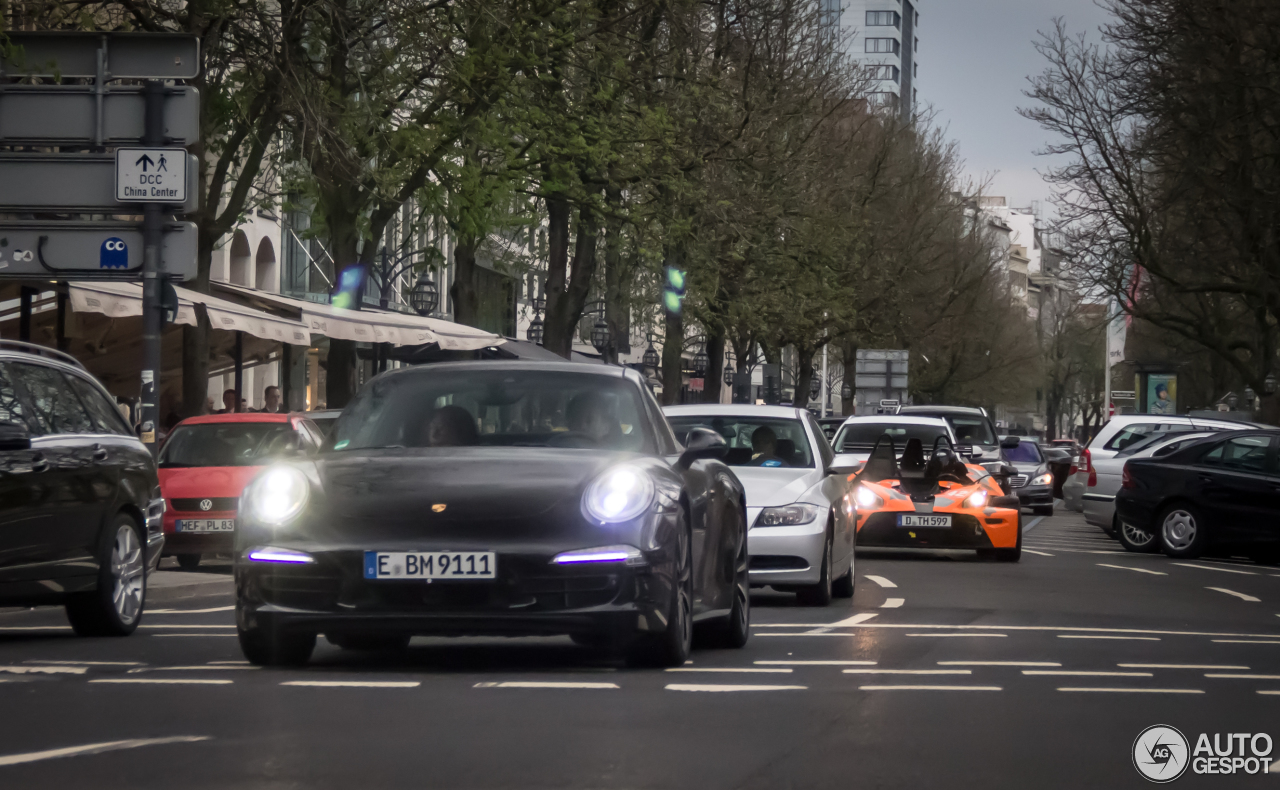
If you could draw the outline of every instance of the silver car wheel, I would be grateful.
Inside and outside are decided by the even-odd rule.
[[[1162,525],[1162,536],[1166,544],[1174,550],[1185,550],[1195,541],[1197,533],[1197,526],[1194,516],[1188,511],[1181,509],[1174,509],[1167,514]]]
[[[137,536],[137,531],[130,526],[122,525],[117,528],[110,559],[110,572],[113,580],[112,597],[115,612],[123,624],[128,625],[134,622],[142,611],[144,588],[144,564],[143,551]]]

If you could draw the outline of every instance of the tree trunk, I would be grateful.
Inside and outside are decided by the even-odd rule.
[[[566,297],[568,282],[568,252],[570,207],[566,199],[557,196],[544,198],[548,216],[548,268],[546,284],[547,313],[544,323],[544,347],[568,359],[572,345],[572,326],[566,331],[561,323],[552,321],[553,305],[559,308]]]
[[[209,346],[211,326],[205,305],[197,303],[194,307],[197,321],[197,326],[182,326],[182,395],[181,416],[185,418],[206,413],[210,361],[209,356]]]
[[[853,340],[843,342],[840,347],[842,360],[843,374],[840,397],[842,415],[847,417],[853,415],[856,410],[856,356],[858,348],[857,342]],[[843,392],[846,385],[849,387],[850,397],[845,399]]]
[[[356,394],[356,370],[357,358],[355,341],[330,338],[326,369],[326,409],[340,409],[345,407]]]
[[[702,402],[716,404],[721,402],[721,393],[724,365],[723,365],[726,340],[723,329],[708,330],[706,338],[706,353],[708,357],[707,367],[702,396]]]
[[[662,378],[663,384],[662,405],[673,405],[681,403],[682,381],[683,322],[681,313],[674,313],[667,311],[665,319],[665,333],[662,354]]]
[[[813,347],[806,344],[797,344],[795,347],[798,355],[797,366],[797,377],[795,394],[793,398],[793,404],[800,408],[807,408],[810,401],[811,384],[815,377],[813,358],[815,353]]]
[[[606,230],[604,259],[605,273],[605,321],[609,330],[609,341],[602,356],[607,364],[617,364],[621,348],[629,336],[630,310],[628,295],[632,282],[631,267],[623,262],[622,249],[622,222],[618,214],[621,202],[620,190],[611,186],[606,192],[608,203],[612,210],[605,224]]]
[[[574,333],[581,317],[597,266],[596,246],[599,229],[594,213],[588,207],[581,207],[579,211],[576,233],[574,256],[567,284],[556,299],[549,291],[548,298],[547,317],[545,323],[544,347],[568,359],[571,355]]]
[[[455,264],[454,281],[450,288],[450,295],[452,299],[454,319],[457,323],[475,327],[479,316],[478,294],[475,286],[476,252],[479,240],[471,238],[459,238],[455,246],[454,253]]]

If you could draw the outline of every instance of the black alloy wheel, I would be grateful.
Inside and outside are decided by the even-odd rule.
[[[290,633],[280,629],[269,629],[245,626],[243,613],[237,610],[237,634],[242,652],[247,660],[254,665],[269,667],[296,667],[306,664],[314,649],[316,641],[316,633]]]
[[[714,646],[736,649],[744,647],[749,639],[750,613],[749,555],[744,521],[742,523],[740,544],[733,560],[732,604],[728,615],[712,625],[709,635]]]
[[[693,631],[691,539],[687,514],[682,508],[677,526],[676,569],[675,588],[667,615],[667,622],[664,630],[656,634],[642,633],[633,644],[627,655],[628,664],[639,667],[669,668],[683,665],[691,652]]]
[[[96,589],[73,595],[64,606],[74,632],[81,636],[127,636],[135,631],[142,617],[146,593],[145,542],[137,522],[127,513],[119,513],[103,533],[99,554],[99,568]]]

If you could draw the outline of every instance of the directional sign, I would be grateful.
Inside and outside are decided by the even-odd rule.
[[[116,200],[128,202],[149,202],[182,203],[186,201],[187,189],[186,165],[187,155],[185,150],[178,148],[120,148],[115,151],[116,171]]]
[[[99,145],[139,145],[144,135],[144,97],[141,86],[110,86],[102,96],[102,129],[97,128],[98,95],[92,85],[58,86],[6,86],[0,92],[0,144],[31,143],[91,143]],[[195,87],[173,87],[166,89],[164,135],[174,145],[187,145],[199,140],[199,94]]]
[[[143,259],[143,237],[139,226],[125,223],[87,223],[42,221],[0,223],[0,279],[140,279]],[[197,236],[195,223],[172,222],[166,224],[161,251],[162,270],[166,275],[179,280],[195,279],[197,271]]]
[[[54,154],[0,153],[0,210],[23,213],[48,211],[123,214],[141,213],[135,205],[122,203],[117,199],[115,155],[111,154]],[[186,161],[183,167],[187,181],[184,192],[186,200],[175,200],[175,210],[191,213],[198,209],[196,178],[198,164],[193,155],[181,152]],[[170,153],[165,162],[168,171],[175,167],[174,153]]]
[[[1112,399],[1119,400],[1135,400],[1135,391],[1112,390],[1111,395]]]
[[[7,36],[12,47],[8,53],[0,49],[0,75],[59,76],[65,78],[94,78],[98,76],[98,52],[102,51],[106,79],[193,79],[199,74],[199,42],[196,36],[166,33],[9,32]]]

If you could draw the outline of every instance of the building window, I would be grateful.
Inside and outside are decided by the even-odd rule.
[[[898,67],[888,64],[874,65],[868,67],[869,74],[871,79],[882,80],[891,80],[898,83],[900,71]]]
[[[866,11],[866,23],[867,27],[886,26],[899,27],[901,19],[899,13],[892,11]]]
[[[875,54],[886,53],[899,54],[900,50],[900,46],[898,40],[893,38],[867,38],[865,44],[865,52]]]
[[[913,67],[912,71],[913,71],[912,77],[917,79],[918,75],[918,61],[917,63],[913,63]]]

